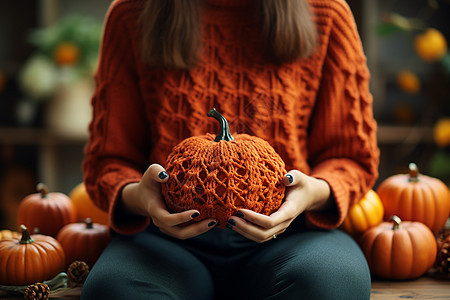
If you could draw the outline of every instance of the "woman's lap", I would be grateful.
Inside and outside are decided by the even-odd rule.
[[[135,236],[127,237],[116,236],[106,249],[92,270],[84,287],[82,299],[214,299],[213,292],[217,294],[216,298],[253,299],[370,299],[370,276],[368,267],[363,255],[356,243],[347,235],[338,230],[328,231],[315,230],[281,235],[276,239],[263,244],[256,244],[227,229],[216,229],[199,237],[185,241],[171,239],[156,231],[141,233]]]

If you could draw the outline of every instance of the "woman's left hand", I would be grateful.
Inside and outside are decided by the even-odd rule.
[[[272,239],[277,235],[283,233],[292,222],[303,212],[309,210],[323,210],[332,206],[332,201],[330,195],[330,187],[326,181],[309,176],[297,170],[291,170],[283,178],[283,183],[287,186],[285,199],[278,211],[268,216],[246,209],[240,209],[237,216],[233,216],[228,220],[229,227],[247,238],[259,243],[265,242]]]

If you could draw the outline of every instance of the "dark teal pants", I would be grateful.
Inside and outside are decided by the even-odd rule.
[[[276,239],[262,244],[255,243],[228,229],[214,229],[198,237],[183,241],[170,238],[153,228],[133,236],[115,236],[90,272],[82,291],[82,299],[129,299],[133,300],[144,299],[286,299],[346,299],[370,299],[371,283],[369,270],[363,254],[356,243],[346,234],[338,230],[327,231],[315,230],[287,232]]]

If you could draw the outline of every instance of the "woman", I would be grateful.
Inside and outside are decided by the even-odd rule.
[[[83,288],[82,298],[89,299],[267,299],[370,299],[370,274],[363,255],[354,241],[336,228],[341,224],[350,206],[357,201],[372,187],[377,176],[378,156],[367,65],[352,14],[344,0],[202,0],[157,1],[153,0],[116,0],[112,4],[106,18],[99,65],[96,76],[97,87],[93,99],[94,114],[83,167],[87,189],[98,206],[109,212],[112,229],[116,234],[92,270]],[[229,219],[226,230],[215,228],[217,220],[210,218],[184,226],[200,214],[195,209],[173,214],[167,210],[159,186],[171,176],[164,170],[165,159],[173,147],[185,138],[217,131],[215,121],[205,115],[213,107],[226,116],[233,131],[255,135],[268,141],[282,157],[289,172],[282,178],[287,188],[284,203],[277,212],[267,216],[243,209]]]

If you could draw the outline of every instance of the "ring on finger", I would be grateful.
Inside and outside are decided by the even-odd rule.
[[[272,239],[276,239],[277,237],[277,235],[275,233],[272,237],[274,238]]]

